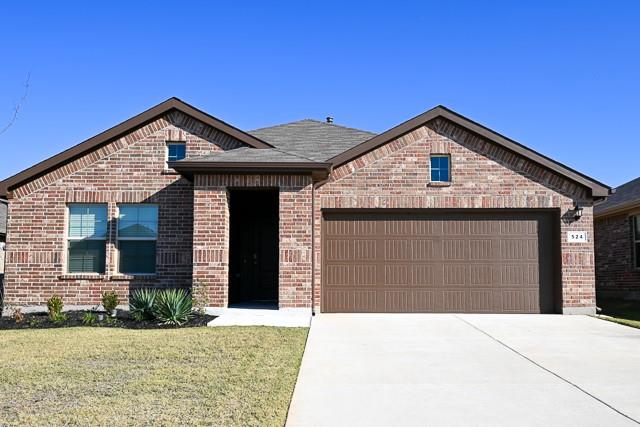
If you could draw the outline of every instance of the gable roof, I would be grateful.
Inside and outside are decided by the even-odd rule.
[[[349,162],[364,154],[398,138],[403,135],[412,131],[437,118],[442,117],[473,133],[510,151],[520,155],[558,174],[590,189],[594,198],[607,197],[611,191],[610,187],[535,151],[463,116],[445,107],[440,105],[366,141],[349,149],[327,160],[336,167]]]
[[[270,143],[277,148],[293,154],[299,155],[317,161],[325,161],[375,136],[375,134],[371,132],[310,119],[305,119],[289,123],[249,131],[250,134]]]
[[[307,119],[276,126],[245,132],[215,118],[176,98],[170,99],[108,130],[5,180],[0,183],[0,196],[6,196],[9,190],[40,176],[108,143],[174,109],[201,121],[260,151],[255,153],[247,147],[200,158],[189,158],[169,164],[177,170],[189,174],[211,170],[221,171],[228,170],[274,170],[285,171],[289,168],[304,171],[324,169],[329,170],[349,162],[424,125],[433,120],[441,117],[479,136],[589,189],[593,198],[605,198],[611,193],[610,187],[483,126],[443,106],[438,106],[378,135],[365,131]]]
[[[177,110],[221,131],[254,148],[271,148],[271,145],[257,137],[249,134],[190,105],[175,97],[173,97],[113,127],[91,138],[0,182],[0,196],[6,196],[8,191],[12,188],[43,175],[52,170],[60,167],[94,150],[99,148],[120,137],[164,115],[173,110]]]
[[[621,212],[631,208],[640,207],[640,177],[639,177],[616,188],[611,196],[605,201],[596,205],[594,208],[594,216],[599,217]]]

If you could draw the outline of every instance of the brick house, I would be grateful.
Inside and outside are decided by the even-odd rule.
[[[174,97],[121,124],[0,183],[0,194],[9,200],[5,301],[16,306],[40,306],[53,294],[61,295],[68,305],[96,305],[102,291],[115,289],[124,299],[134,287],[190,287],[212,308],[220,309],[237,303],[272,304],[279,308],[336,312],[418,312],[593,313],[595,309],[595,270],[592,234],[594,202],[608,197],[610,188],[445,108],[437,107],[379,135],[330,123],[308,120],[244,132],[179,100]]]
[[[606,298],[640,299],[640,178],[637,178],[615,189],[614,193],[607,199],[594,207],[595,224],[596,288],[599,297]]]

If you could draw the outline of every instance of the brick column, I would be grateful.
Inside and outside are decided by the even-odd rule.
[[[194,213],[193,236],[193,281],[194,293],[199,293],[205,300],[206,306],[215,307],[228,307],[229,241],[229,202],[228,193],[225,186],[216,185],[215,177],[204,175],[197,175],[194,179],[194,201],[193,205]],[[195,288],[204,287],[204,290]]]

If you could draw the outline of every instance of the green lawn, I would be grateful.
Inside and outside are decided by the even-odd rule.
[[[612,299],[605,300],[598,300],[598,306],[602,308],[602,311],[598,317],[607,320],[633,327],[640,328],[640,301],[632,301]]]
[[[308,330],[304,328],[233,327],[227,328],[199,328],[164,330],[135,330],[79,327],[75,328],[40,330],[0,330],[0,425],[107,425],[111,426],[134,425],[238,425],[283,426],[303,353]]]

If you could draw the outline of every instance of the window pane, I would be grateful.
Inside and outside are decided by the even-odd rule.
[[[446,182],[450,181],[449,180],[449,172],[448,168],[441,168],[440,173],[440,177],[441,181]]]
[[[119,208],[118,237],[134,237],[157,238],[157,228],[158,207],[155,205],[121,205]]]
[[[106,238],[107,224],[107,209],[106,205],[82,205],[74,204],[69,206],[69,220],[68,233],[69,237],[78,238]]]
[[[635,216],[634,218],[633,216],[634,228],[634,238],[636,241],[640,241],[640,216]]]
[[[80,241],[70,241],[68,251],[68,273],[105,273],[105,240],[82,240]]]
[[[433,156],[430,158],[431,170],[431,181],[436,182],[450,182],[450,167],[449,169],[450,158],[447,156]]]
[[[156,241],[119,241],[120,258],[119,267],[121,273],[126,273],[130,274],[137,273],[155,273],[156,259]]]
[[[184,144],[168,144],[168,160],[171,161],[180,160],[185,158],[186,154],[186,145]]]

